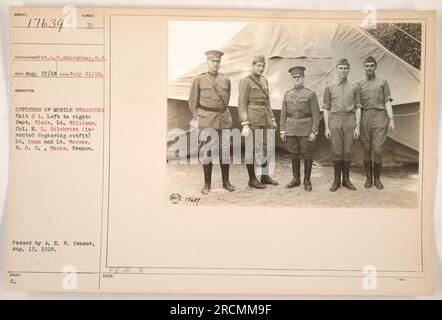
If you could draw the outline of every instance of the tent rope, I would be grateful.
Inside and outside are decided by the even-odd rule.
[[[395,114],[394,117],[401,117],[415,115],[420,113],[420,111],[417,111],[417,112],[402,114]]]
[[[408,36],[420,44],[421,44],[421,41],[420,41],[414,37],[412,36],[408,33],[397,26],[395,24],[391,23],[389,24],[394,27]]]

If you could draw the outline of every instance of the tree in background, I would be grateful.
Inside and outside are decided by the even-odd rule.
[[[374,29],[365,29],[369,33],[387,49],[402,59],[416,68],[420,70],[421,64],[421,35],[422,25],[419,23],[378,23]]]

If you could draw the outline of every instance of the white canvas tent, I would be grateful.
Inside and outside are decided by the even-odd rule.
[[[264,53],[268,60],[265,73],[269,83],[272,108],[278,118],[284,92],[292,87],[291,77],[287,71],[291,66],[302,65],[306,67],[305,85],[316,92],[320,102],[326,85],[335,80],[335,62],[343,57],[347,58],[351,65],[349,80],[356,81],[364,77],[362,65],[365,58],[370,55],[374,56],[378,62],[377,75],[388,79],[391,88],[397,129],[390,134],[385,146],[386,150],[384,160],[387,165],[397,165],[403,163],[418,162],[420,98],[420,71],[399,58],[385,48],[361,27],[355,24],[307,23],[250,23],[220,49],[225,53],[222,60],[221,72],[231,79],[232,85],[231,98],[229,104],[237,127],[239,127],[236,110],[238,97],[238,82],[250,73],[252,56]],[[204,63],[168,83],[168,129],[179,128],[188,130],[191,117],[187,104],[191,80],[197,74],[207,70]],[[329,141],[324,139],[321,131],[316,154],[316,160],[329,160],[330,148]],[[357,142],[354,149],[353,163],[361,163],[362,152]],[[277,145],[284,148],[283,141],[277,141]]]

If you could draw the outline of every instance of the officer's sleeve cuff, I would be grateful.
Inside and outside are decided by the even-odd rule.
[[[250,124],[250,122],[248,121],[244,122],[241,123],[242,126]]]
[[[270,120],[275,121],[277,119],[274,117]]]
[[[280,131],[280,134],[285,134],[285,131]]]

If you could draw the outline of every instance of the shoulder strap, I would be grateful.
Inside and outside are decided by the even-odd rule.
[[[250,78],[261,90],[264,94],[267,100],[269,100],[269,97],[266,91],[258,81],[251,76],[247,77]]]
[[[227,102],[226,102],[221,94],[220,95],[216,88],[215,83],[213,83],[211,79],[206,75],[208,74],[205,74],[205,77],[211,86],[214,91],[223,103],[226,107],[227,106]]]

